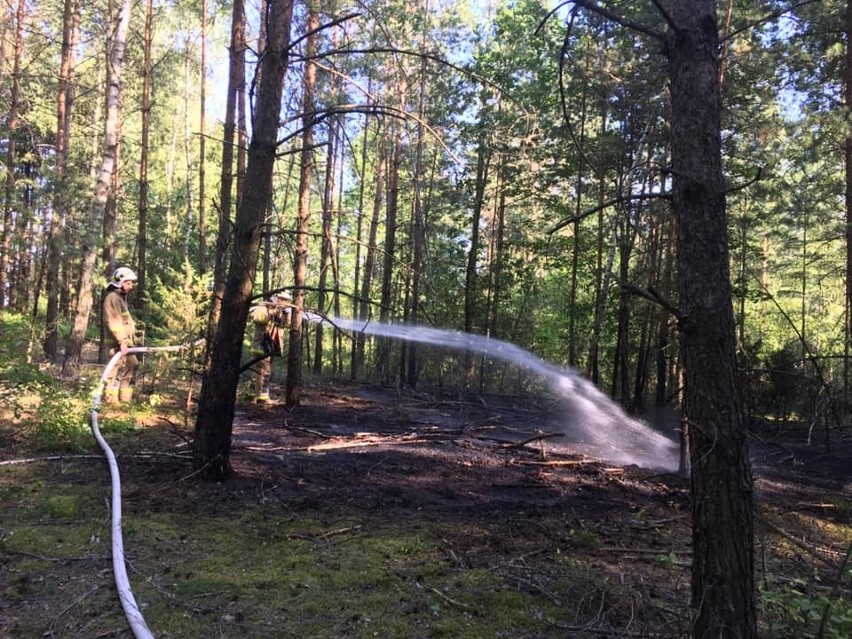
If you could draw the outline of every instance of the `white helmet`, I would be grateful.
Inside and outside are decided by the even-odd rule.
[[[275,293],[269,298],[271,303],[282,303],[291,301],[291,295],[286,291],[282,291]]]
[[[109,285],[118,288],[126,281],[136,282],[138,278],[135,272],[131,269],[127,267],[120,267],[114,271]]]

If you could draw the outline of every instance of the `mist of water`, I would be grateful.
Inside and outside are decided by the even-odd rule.
[[[326,322],[339,329],[477,353],[522,367],[542,377],[555,394],[558,417],[541,425],[543,430],[562,433],[571,440],[570,447],[611,463],[626,465],[633,464],[645,467],[676,471],[678,466],[678,446],[674,441],[642,421],[628,416],[617,403],[600,391],[596,386],[572,369],[553,365],[512,343],[473,334],[415,325],[369,323],[343,318],[327,318],[311,312],[303,312],[303,318],[314,323]]]

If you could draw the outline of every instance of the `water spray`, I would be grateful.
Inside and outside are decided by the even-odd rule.
[[[634,464],[673,471],[677,471],[679,445],[641,420],[628,416],[617,403],[573,369],[554,365],[541,359],[517,345],[506,341],[459,331],[453,331],[417,325],[389,324],[326,316],[303,310],[304,320],[319,324],[325,322],[338,329],[416,342],[463,351],[472,351],[525,368],[542,377],[557,394],[563,418],[559,425],[560,429],[575,436],[579,443],[590,446],[596,456],[614,463],[627,465]]]

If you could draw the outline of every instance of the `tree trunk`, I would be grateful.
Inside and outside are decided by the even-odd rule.
[[[57,186],[54,192],[53,203],[54,210],[49,232],[46,283],[47,304],[45,326],[44,352],[49,359],[55,360],[58,353],[57,327],[61,318],[60,308],[62,256],[65,236],[65,223],[69,213],[70,199],[66,182],[68,161],[68,148],[73,100],[73,87],[75,64],[75,49],[79,28],[79,2],[75,0],[65,0],[63,15],[63,34],[57,102],[56,166],[55,175]]]
[[[194,459],[195,467],[205,478],[221,481],[233,474],[230,462],[231,436],[239,376],[244,330],[257,267],[262,228],[271,194],[284,75],[287,69],[292,17],[292,0],[271,0],[266,20],[268,39],[265,55],[261,57],[262,79],[256,91],[257,99],[248,156],[246,181],[248,187],[239,207],[236,221],[235,240],[222,302],[221,317],[208,373],[202,385],[196,421]]]
[[[399,173],[402,153],[399,126],[393,125],[391,134],[392,154],[389,166],[387,200],[385,223],[385,236],[383,250],[382,281],[380,308],[380,322],[389,323],[393,299],[393,283],[395,254],[397,249],[396,245],[399,187]],[[385,382],[389,382],[390,366],[390,339],[384,338],[379,341],[379,347],[377,355],[377,364],[378,370]]]
[[[151,91],[153,66],[152,57],[153,29],[153,0],[146,0],[145,23],[143,37],[144,52],[143,71],[142,104],[141,112],[142,124],[140,147],[138,233],[138,246],[139,252],[136,265],[138,279],[136,296],[143,318],[147,316],[146,301],[147,266],[148,222],[149,204],[148,194],[149,190],[148,170],[150,147],[150,135],[152,108]]]
[[[572,225],[572,246],[569,295],[567,312],[568,318],[567,353],[569,366],[577,367],[577,331],[576,327],[578,314],[577,307],[577,293],[581,250],[580,239],[580,227],[579,216],[582,210],[584,189],[586,162],[581,162],[578,167],[575,184],[576,200],[574,215],[578,218]],[[584,85],[580,102],[580,121],[577,135],[579,148],[585,147],[586,114],[587,110],[588,86]]]
[[[491,147],[486,130],[486,122],[480,122],[480,128],[477,152],[476,174],[474,188],[474,199],[472,209],[470,241],[466,266],[464,294],[464,331],[470,333],[474,331],[476,311],[476,303],[478,295],[477,276],[477,271],[480,248],[480,228],[485,200],[485,191],[488,180],[491,160]],[[464,368],[466,384],[471,385],[474,379],[474,352],[469,350],[464,353]]]
[[[334,249],[333,234],[334,210],[334,189],[336,146],[336,131],[335,124],[332,120],[328,126],[328,135],[322,210],[322,230],[318,301],[318,306],[324,313],[328,313],[327,295],[330,269],[332,273],[332,281],[336,284],[338,280],[336,273],[336,257]],[[314,372],[318,374],[322,372],[324,353],[325,348],[323,327],[319,325],[316,330]],[[335,361],[335,349],[333,348],[332,361]],[[338,372],[334,366],[333,372]]]
[[[355,260],[353,275],[353,291],[359,291],[362,287],[362,280],[370,277],[366,272],[366,260],[369,255],[369,249],[364,258],[364,271],[362,275],[362,252],[364,229],[364,214],[366,197],[367,177],[367,166],[370,116],[365,113],[362,140],[358,206],[358,212],[356,232]],[[357,379],[362,365],[364,341],[363,334],[353,335],[353,341],[350,362],[350,374],[352,379]],[[353,317],[360,317],[366,301],[355,295],[352,299],[353,306],[352,311]],[[372,88],[372,74],[368,74],[368,95]],[[381,152],[378,155],[380,161]]]
[[[606,161],[606,145],[600,145],[597,180],[599,209],[597,218],[597,242],[595,280],[595,311],[586,366],[586,376],[595,384],[599,384],[600,374],[599,347],[608,286],[608,279],[604,272],[604,238],[605,232],[603,210],[602,204],[605,199],[606,175],[605,171]],[[600,118],[601,125],[599,134],[603,140],[607,133],[608,112],[604,105]],[[606,271],[610,270],[608,265]]]
[[[20,89],[21,60],[23,53],[23,27],[25,4],[24,0],[18,0],[15,22],[14,47],[14,56],[9,110],[7,116],[9,136],[6,158],[6,176],[4,194],[3,229],[0,245],[0,320],[7,301],[8,275],[9,271],[11,240],[13,233],[13,213],[15,193],[15,169],[17,161],[16,140],[18,124],[18,110]]]
[[[422,273],[423,269],[426,238],[426,222],[424,190],[424,128],[427,72],[427,60],[425,56],[421,60],[420,77],[418,93],[418,120],[413,181],[414,193],[412,217],[412,232],[411,295],[409,320],[412,325],[419,324]],[[416,341],[411,341],[408,345],[408,354],[407,367],[403,378],[412,389],[417,387],[419,349]],[[422,45],[425,49],[426,42],[424,30]]]
[[[226,260],[231,239],[231,211],[233,206],[234,160],[234,153],[236,133],[236,115],[238,98],[243,92],[245,56],[246,45],[245,38],[245,16],[243,0],[234,0],[232,11],[232,20],[229,62],[229,70],[223,130],[222,161],[220,183],[220,198],[213,281],[213,291],[208,328],[208,346],[215,342],[215,329],[219,321],[222,298],[224,293],[226,274]]]
[[[707,0],[671,4],[675,28],[667,34],[666,53],[670,61],[673,198],[677,227],[677,252],[681,342],[684,364],[684,412],[689,424],[691,441],[693,540],[692,604],[696,614],[693,637],[757,638],[754,596],[753,486],[737,381],[734,325],[730,282],[725,193],[721,159],[719,63],[715,3]]]
[[[845,315],[844,364],[844,389],[848,392],[850,388],[850,356],[852,352],[852,130],[847,135],[845,141],[845,203],[846,227],[845,231],[846,239],[846,288],[845,293],[846,311]],[[852,0],[847,0],[845,29],[846,33],[846,44],[844,78],[844,102],[847,115],[852,112]]]
[[[302,327],[307,267],[308,239],[311,195],[310,191],[311,179],[314,168],[313,139],[313,126],[315,102],[314,95],[316,80],[316,64],[311,60],[316,53],[316,30],[309,27],[309,34],[306,44],[306,61],[303,85],[303,128],[300,173],[298,207],[298,224],[294,254],[294,309],[291,319],[285,401],[286,406],[293,407],[299,405],[302,379],[302,356],[303,334]],[[308,20],[314,19],[318,25],[318,17],[312,3]]]
[[[375,192],[368,236],[368,243],[360,294],[359,320],[364,325],[370,317],[370,305],[372,286],[376,268],[378,247],[377,240],[380,214],[384,200],[385,190],[385,168],[386,162],[381,120],[377,126],[377,138],[379,142],[379,149],[375,174]],[[354,378],[364,365],[365,357],[365,338],[362,332],[356,338],[354,347],[356,354],[353,369]]]
[[[198,170],[199,188],[198,211],[198,263],[199,273],[203,275],[207,272],[206,224],[206,193],[205,189],[206,149],[205,121],[206,117],[206,98],[207,30],[207,0],[201,0],[200,69],[199,126],[199,163]]]
[[[88,222],[88,229],[83,254],[78,295],[72,332],[66,344],[63,374],[67,376],[75,375],[79,367],[93,300],[93,290],[101,227],[110,193],[117,152],[120,115],[121,76],[132,5],[131,0],[124,0],[117,18],[116,28],[110,32],[115,34],[110,40],[107,80],[106,115],[104,129],[103,154],[97,178],[91,216]]]

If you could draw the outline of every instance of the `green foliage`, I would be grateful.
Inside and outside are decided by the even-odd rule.
[[[150,327],[147,331],[146,342],[150,344],[174,345],[192,342],[203,335],[210,300],[209,279],[198,274],[190,264],[185,262],[182,270],[166,269],[162,272],[153,274],[150,298],[150,302],[147,306],[149,315],[146,325]]]
[[[53,388],[41,395],[41,399],[34,413],[27,417],[24,422],[31,430],[33,444],[40,449],[54,451],[59,450],[82,451],[87,449],[94,443],[88,421],[87,409],[91,406],[87,398],[81,398],[59,388]]]
[[[795,637],[803,639],[843,639],[852,636],[852,603],[844,597],[808,592],[805,583],[793,583],[778,587],[768,586],[762,590],[757,603],[764,637],[768,639],[783,639],[789,637]]]
[[[4,316],[3,332],[0,341],[0,404],[11,410],[11,418],[19,421],[21,431],[36,448],[45,451],[81,451],[90,449],[94,442],[90,424],[90,415],[93,399],[86,389],[72,390],[65,388],[60,380],[41,370],[37,364],[26,361],[20,354],[27,352],[26,344],[30,323],[25,317],[7,312]],[[135,427],[133,420],[129,416],[123,420],[110,420],[107,432],[116,432]]]

